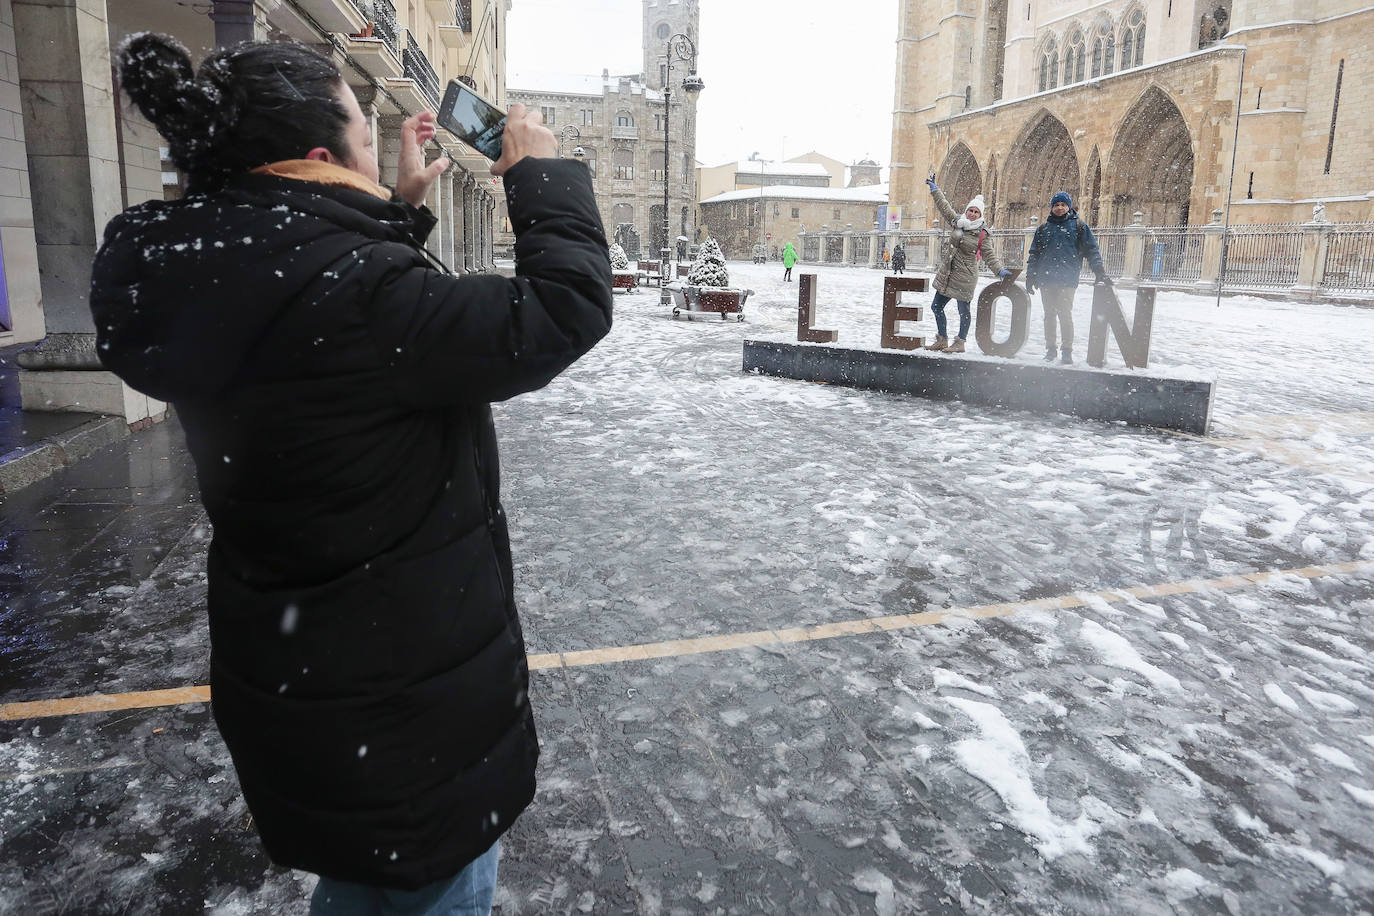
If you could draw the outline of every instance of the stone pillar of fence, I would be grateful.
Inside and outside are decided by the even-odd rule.
[[[882,242],[882,237],[877,230],[873,230],[867,233],[869,240],[869,245],[867,263],[868,268],[880,267],[880,249]]]
[[[1297,281],[1291,292],[1308,299],[1314,299],[1323,285],[1329,242],[1334,224],[1322,220],[1302,224],[1303,231]]]
[[[1023,231],[1023,238],[1022,265],[1028,265],[1029,261],[1029,255],[1035,232],[1038,227],[1039,220],[1038,216],[1031,215],[1030,219],[1030,223]]]
[[[1201,228],[1203,236],[1203,245],[1200,277],[1196,284],[1198,288],[1215,290],[1221,276],[1221,266],[1226,228],[1222,222],[1224,214],[1221,209],[1213,209],[1211,222]]]
[[[851,226],[847,225],[843,235],[842,263],[847,265],[853,263],[854,259],[854,233]]]
[[[1147,229],[1144,225],[1144,212],[1136,211],[1133,215],[1131,225],[1125,228],[1126,237],[1125,256],[1122,274],[1122,279],[1130,285],[1138,285],[1146,240]]]
[[[942,233],[938,226],[927,230],[926,259],[926,269],[933,271],[938,270],[942,238]]]

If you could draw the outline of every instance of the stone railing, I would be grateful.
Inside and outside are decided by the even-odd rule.
[[[1209,224],[1198,226],[1145,226],[1140,212],[1131,226],[1094,229],[1107,273],[1128,286],[1145,285],[1215,293],[1219,286],[1227,291],[1283,291],[1308,299],[1331,295],[1374,297],[1374,223],[1332,223],[1319,220],[1306,223],[1223,226],[1219,209]],[[939,228],[913,231],[856,231],[850,227],[800,233],[799,251],[803,262],[884,268],[887,256],[900,241],[905,250],[907,269],[931,271],[938,269],[944,230]],[[1008,267],[1024,267],[1038,220],[1023,229],[993,229],[990,240],[1000,260]],[[1084,279],[1093,276],[1085,263]]]

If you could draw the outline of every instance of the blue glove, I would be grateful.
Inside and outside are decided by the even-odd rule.
[[[938,190],[936,182],[933,178],[927,178],[926,183],[932,194],[933,193]]]
[[[1004,269],[999,272],[999,278],[1004,280],[1010,277],[1012,273],[1010,269]]]

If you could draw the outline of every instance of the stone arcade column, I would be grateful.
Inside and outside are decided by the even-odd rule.
[[[18,356],[22,405],[25,410],[94,412],[122,416],[132,423],[163,416],[166,406],[133,391],[100,366],[95,347],[95,326],[88,307],[91,264],[105,224],[122,210],[122,193],[105,0],[13,0],[18,72],[34,218],[34,231],[47,337]]]
[[[432,184],[424,202],[436,219],[436,223],[426,241],[425,247],[434,257],[443,260],[445,240],[449,230],[442,217],[444,198],[444,183],[441,178]],[[443,156],[443,151],[436,148],[425,148],[424,155],[426,165],[431,164]]]
[[[466,168],[457,164],[453,171],[451,187],[452,235],[452,251],[450,265],[456,274],[467,273],[467,264],[464,243],[467,231],[467,221],[463,203],[463,188],[467,172]]]
[[[496,205],[496,200],[489,189],[486,198],[486,216],[484,222],[486,243],[485,248],[487,269],[495,270],[494,245],[494,236]]]
[[[440,225],[444,227],[443,243],[438,256],[443,262],[456,271],[456,267],[454,259],[456,227],[454,217],[453,195],[454,191],[454,175],[459,168],[455,162],[440,177],[437,183],[442,187],[440,209],[437,214]]]
[[[378,151],[378,162],[381,183],[394,189],[398,176],[398,161],[401,148],[401,128],[405,118],[399,115],[382,115],[377,118],[375,143]]]

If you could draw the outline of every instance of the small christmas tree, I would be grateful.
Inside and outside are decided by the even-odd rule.
[[[629,261],[626,253],[620,244],[612,242],[609,247],[609,253],[610,263],[613,270],[627,270],[629,267]]]
[[[710,287],[729,287],[729,277],[723,253],[718,243],[712,238],[707,238],[700,247],[698,257],[687,278],[687,285]]]

